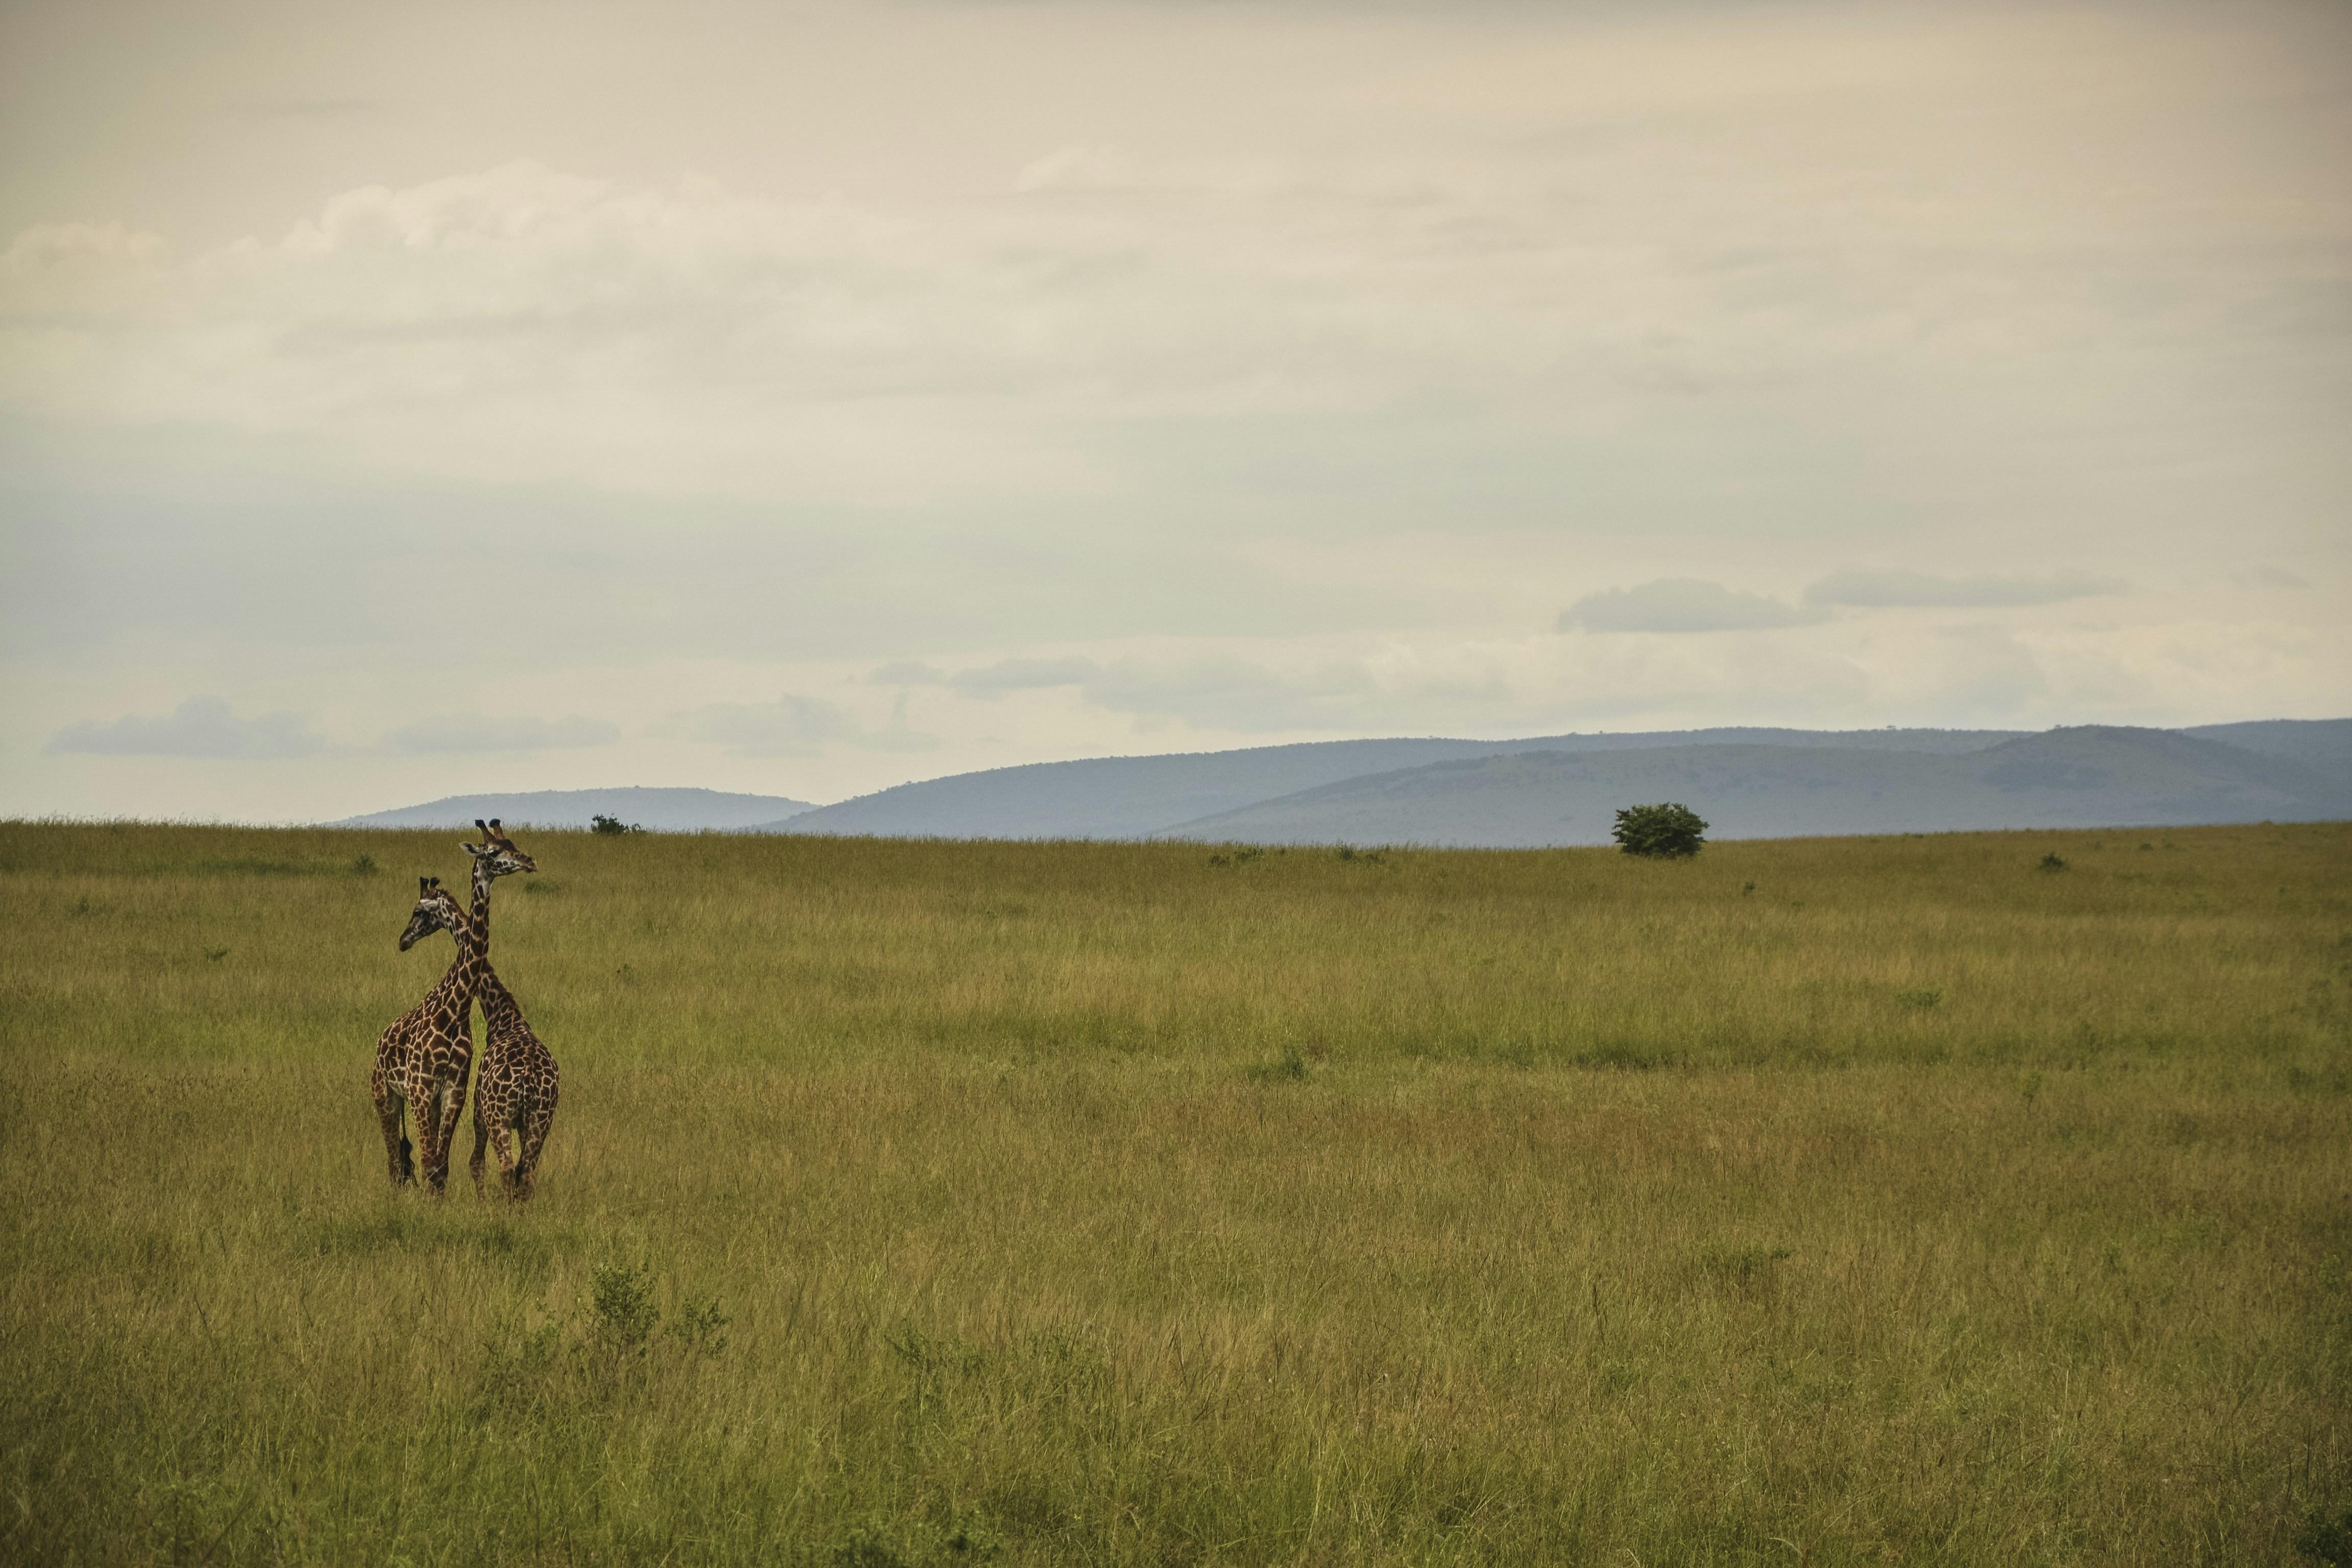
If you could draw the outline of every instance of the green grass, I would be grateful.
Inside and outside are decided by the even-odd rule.
[[[0,824],[0,1561],[34,1563],[2301,1563],[2336,1552],[2352,1489],[2352,829],[2337,825],[1724,844],[1683,865],[1591,851],[1469,853],[521,835],[544,871],[499,884],[494,956],[566,1073],[539,1200],[530,1207],[389,1192],[365,1083],[376,1033],[436,980],[450,949],[396,952],[418,873],[463,874],[455,835]]]

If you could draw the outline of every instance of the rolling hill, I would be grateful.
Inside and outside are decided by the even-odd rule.
[[[1444,763],[1536,752],[1617,752],[1704,743],[1877,751],[1967,752],[1997,743],[2018,732],[1920,730],[1887,730],[1838,732],[1772,729],[1721,729],[1690,731],[1573,734],[1509,741],[1430,738],[1314,742],[1213,752],[1110,758],[1014,766],[907,784],[764,825],[761,830],[794,833],[957,837],[1138,838],[1185,823],[1344,781]]]
[[[2131,826],[2321,819],[2352,816],[2352,781],[2293,759],[2164,731],[2087,727],[2057,730],[1960,753],[1770,745],[1696,744],[1608,752],[1531,752],[1454,761],[1333,784],[1177,826],[1162,836],[1223,841],[1381,843],[1509,847],[1607,842],[1617,807],[1676,799],[1709,820],[1714,837],[1729,838],[1984,828]]]

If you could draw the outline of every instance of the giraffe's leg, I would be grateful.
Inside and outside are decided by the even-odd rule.
[[[474,1120],[475,1142],[469,1163],[469,1169],[478,1196],[484,1195],[485,1167],[486,1163],[485,1154],[489,1134],[485,1121],[482,1097],[478,1093],[476,1098]]]
[[[503,1110],[491,1123],[489,1133],[501,1173],[502,1188],[509,1198],[517,1196],[517,1163],[510,1124],[511,1112]]]
[[[434,1196],[445,1194],[455,1119],[448,1112],[449,1090],[445,1081],[432,1081],[417,1100],[416,1119],[422,1143],[425,1184]]]
[[[530,1102],[527,1122],[520,1130],[520,1154],[513,1176],[514,1188],[518,1198],[527,1199],[531,1195],[542,1150],[553,1119],[556,1099],[552,1083],[532,1096]]]
[[[458,1078],[449,1088],[444,1120],[441,1142],[442,1159],[441,1171],[442,1182],[446,1184],[449,1164],[458,1142],[467,1100],[467,1084],[464,1078]]]
[[[394,1188],[407,1184],[414,1177],[412,1146],[403,1129],[403,1103],[401,1098],[380,1081],[372,1086],[375,1106],[385,1142],[390,1180]]]

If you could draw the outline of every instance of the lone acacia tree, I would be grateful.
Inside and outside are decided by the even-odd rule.
[[[1624,853],[1657,858],[1688,858],[1696,855],[1702,847],[1708,824],[1682,804],[1668,803],[1623,808],[1615,813],[1614,839]]]

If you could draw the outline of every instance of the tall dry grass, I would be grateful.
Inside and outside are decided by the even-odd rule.
[[[499,886],[494,956],[567,1074],[541,1199],[530,1208],[388,1192],[364,1084],[373,1038],[448,957],[394,951],[416,873],[458,866],[452,836],[0,825],[0,1558],[77,1562],[1540,1563],[2290,1563],[2351,1505],[2352,831],[2335,826],[1720,845],[1680,867],[1600,853],[1213,853],[1206,847],[521,835],[545,871]]]

